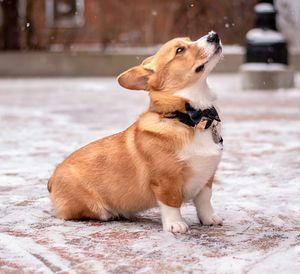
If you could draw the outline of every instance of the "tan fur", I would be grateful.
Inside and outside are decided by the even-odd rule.
[[[89,218],[107,220],[122,215],[127,217],[136,212],[156,206],[158,201],[172,207],[180,207],[183,201],[183,186],[193,172],[187,163],[178,159],[177,154],[183,147],[191,141],[194,135],[194,129],[183,124],[177,120],[164,118],[164,114],[178,110],[184,110],[185,100],[173,95],[177,90],[195,82],[198,76],[192,70],[196,63],[206,62],[207,58],[205,52],[197,47],[186,38],[171,40],[162,47],[156,55],[148,58],[139,66],[133,68],[121,74],[118,79],[119,83],[123,86],[130,89],[143,89],[149,91],[151,101],[149,110],[140,116],[134,124],[124,131],[89,144],[76,151],[58,165],[48,183],[48,188],[51,193],[51,198],[56,215],[64,219],[72,219]],[[176,55],[175,50],[182,45],[186,48],[184,55]],[[207,185],[211,187],[211,181]]]
[[[66,219],[75,219],[84,217],[97,218],[107,215],[111,217],[118,215],[125,215],[150,208],[156,205],[157,199],[170,206],[179,207],[183,199],[182,186],[190,172],[187,165],[176,160],[176,153],[191,137],[193,132],[188,128],[183,128],[177,132],[173,132],[178,122],[174,120],[162,121],[158,114],[146,113],[133,125],[124,132],[94,142],[80,149],[72,154],[61,164],[57,167],[49,182],[52,200],[57,216]],[[112,216],[106,214],[112,212]]]

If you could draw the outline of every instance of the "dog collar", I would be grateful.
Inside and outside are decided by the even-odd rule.
[[[214,121],[221,122],[221,121],[217,112],[214,106],[211,106],[213,107],[202,110],[193,108],[189,103],[185,103],[185,112],[176,111],[171,113],[164,117],[171,119],[177,119],[181,122],[187,125],[192,127],[196,127],[201,124],[203,124],[203,128],[206,129],[210,128]]]

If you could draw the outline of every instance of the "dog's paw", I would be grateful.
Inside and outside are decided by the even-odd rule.
[[[181,221],[170,221],[165,223],[163,228],[164,230],[165,231],[177,233],[185,233],[187,232],[189,227],[188,226],[183,220],[179,220]]]
[[[215,214],[210,214],[212,215],[206,215],[199,217],[199,219],[201,223],[201,224],[206,225],[222,225],[223,223],[223,222],[222,218]]]

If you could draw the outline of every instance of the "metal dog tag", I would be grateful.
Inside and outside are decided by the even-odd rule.
[[[213,125],[211,129],[212,131],[212,137],[215,143],[218,144],[223,142],[223,140],[217,129],[216,125]]]

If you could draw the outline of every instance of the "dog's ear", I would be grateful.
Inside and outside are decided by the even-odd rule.
[[[118,76],[118,81],[121,86],[128,89],[135,90],[149,90],[150,88],[148,82],[149,82],[149,78],[154,72],[150,63],[152,62],[153,56],[149,56],[151,57],[146,58],[141,65],[137,66],[134,67],[122,73]]]
[[[149,84],[148,86],[149,77],[153,74],[153,70],[152,69],[144,68],[143,65],[139,65],[132,68],[124,72],[118,76],[118,81],[121,86],[128,89],[135,90],[149,90]]]
[[[152,68],[153,66],[153,62],[154,56],[151,56],[147,57],[147,58],[143,60],[142,65],[148,68]]]

